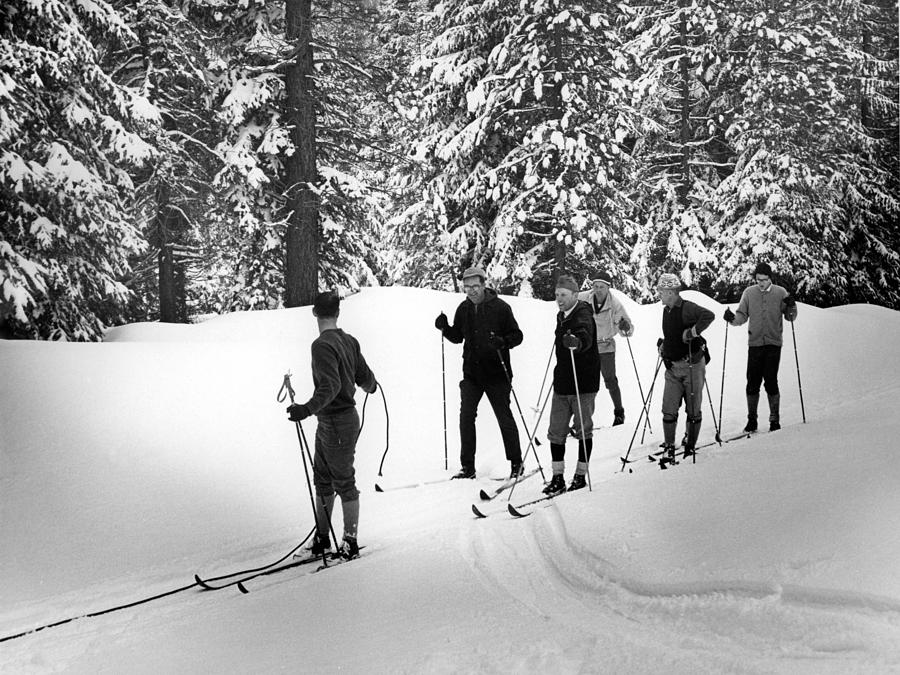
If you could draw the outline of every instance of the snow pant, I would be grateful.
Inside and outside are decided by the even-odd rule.
[[[666,370],[664,379],[665,383],[662,405],[664,441],[667,445],[674,445],[676,432],[678,412],[683,399],[685,403],[687,420],[686,429],[686,448],[694,449],[702,421],[702,402],[705,379],[705,361],[701,358],[692,365],[685,359],[673,362]]]
[[[781,348],[780,344],[748,347],[747,376],[746,390],[748,410],[748,419],[756,420],[761,384],[763,384],[768,397],[770,413],[770,422],[780,422],[780,392],[777,377],[780,364]]]
[[[511,384],[507,381],[482,382],[471,377],[465,377],[460,383],[461,404],[460,413],[460,431],[461,447],[460,460],[462,467],[474,469],[475,465],[476,439],[476,421],[478,405],[485,394],[492,408],[498,423],[507,459],[514,464],[521,464],[522,458],[518,429],[510,409]]]
[[[317,529],[321,537],[327,537],[329,531],[335,493],[341,497],[345,536],[356,537],[359,513],[359,491],[356,486],[354,465],[355,447],[360,428],[359,415],[354,407],[340,413],[332,415],[319,415],[315,441],[315,451],[313,465],[314,484],[317,497],[316,504],[316,513]]]
[[[608,391],[614,407],[614,414],[624,413],[620,389],[616,373],[615,352],[600,353],[600,367],[605,386]]]

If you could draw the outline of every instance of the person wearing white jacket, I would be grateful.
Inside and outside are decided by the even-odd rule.
[[[615,356],[616,344],[614,338],[618,335],[625,337],[633,335],[634,327],[626,311],[621,303],[610,291],[612,280],[608,273],[600,270],[592,278],[592,290],[581,292],[577,299],[587,302],[591,305],[597,330],[597,344],[600,355],[601,374],[612,401],[614,410],[613,426],[623,424],[626,418],[616,372]]]

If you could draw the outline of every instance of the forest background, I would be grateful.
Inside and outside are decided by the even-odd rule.
[[[308,305],[318,290],[399,283],[451,290],[465,267],[484,265],[491,283],[503,292],[549,299],[555,275],[606,268],[619,289],[638,300],[651,300],[657,274],[675,271],[687,285],[726,303],[737,299],[757,260],[766,259],[796,298],[822,307],[863,301],[900,309],[900,136],[898,132],[898,8],[897,1],[649,0],[617,2],[548,0],[239,0],[13,0],[0,6],[0,336],[95,341],[111,326],[138,321],[189,322],[209,313]]]

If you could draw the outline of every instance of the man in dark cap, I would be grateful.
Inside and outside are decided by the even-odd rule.
[[[766,262],[760,262],[753,272],[756,283],[744,290],[736,312],[727,307],[723,319],[734,327],[749,322],[746,398],[748,412],[745,432],[755,432],[758,428],[757,412],[760,395],[760,387],[763,382],[768,397],[770,431],[780,430],[780,393],[777,378],[783,341],[783,318],[793,321],[797,315],[797,304],[784,287],[772,284],[772,269]]]
[[[623,306],[610,291],[612,280],[608,273],[601,270],[592,277],[592,290],[579,293],[578,299],[587,302],[591,306],[596,327],[596,338],[600,361],[601,373],[614,407],[613,426],[623,424],[626,418],[616,372],[615,335],[630,337],[634,331],[630,318]]]
[[[510,409],[511,379],[513,375],[509,351],[523,342],[523,336],[509,305],[499,297],[495,291],[485,287],[485,271],[474,266],[463,273],[463,285],[467,298],[457,307],[452,327],[443,311],[436,319],[435,325],[451,343],[463,343],[463,378],[460,383],[461,405],[460,411],[461,469],[453,478],[475,478],[476,424],[477,409],[482,396],[486,395],[497,419],[507,458],[511,466],[510,478],[522,474],[522,456],[517,426]]]
[[[360,424],[354,397],[357,385],[370,394],[377,390],[377,382],[361,352],[359,341],[336,326],[340,310],[340,298],[334,291],[318,293],[313,305],[313,313],[317,320],[319,336],[311,345],[314,394],[305,404],[294,403],[287,409],[290,421],[301,422],[312,414],[317,416],[313,470],[316,495],[316,530],[311,550],[316,556],[330,549],[330,521],[336,492],[341,498],[344,531],[343,542],[340,549],[344,557],[353,558],[359,555],[357,536],[359,513],[359,494],[355,481],[354,456]]]

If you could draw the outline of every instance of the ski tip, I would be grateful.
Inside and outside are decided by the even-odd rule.
[[[205,582],[200,578],[198,574],[195,574],[194,577],[195,583],[202,586]]]
[[[378,492],[384,492],[384,491],[377,482],[375,485],[375,491]]]
[[[484,501],[490,501],[492,498],[486,491],[482,489],[480,492],[480,499]]]
[[[243,594],[248,594],[249,590],[244,586],[243,582],[238,582],[237,585],[238,590]]]
[[[523,513],[517,510],[512,504],[507,505],[510,515],[517,518],[522,518],[531,514],[529,513]]]
[[[472,510],[474,514],[477,518],[485,518],[488,516],[487,515],[483,513],[478,509],[476,505],[472,504]]]

